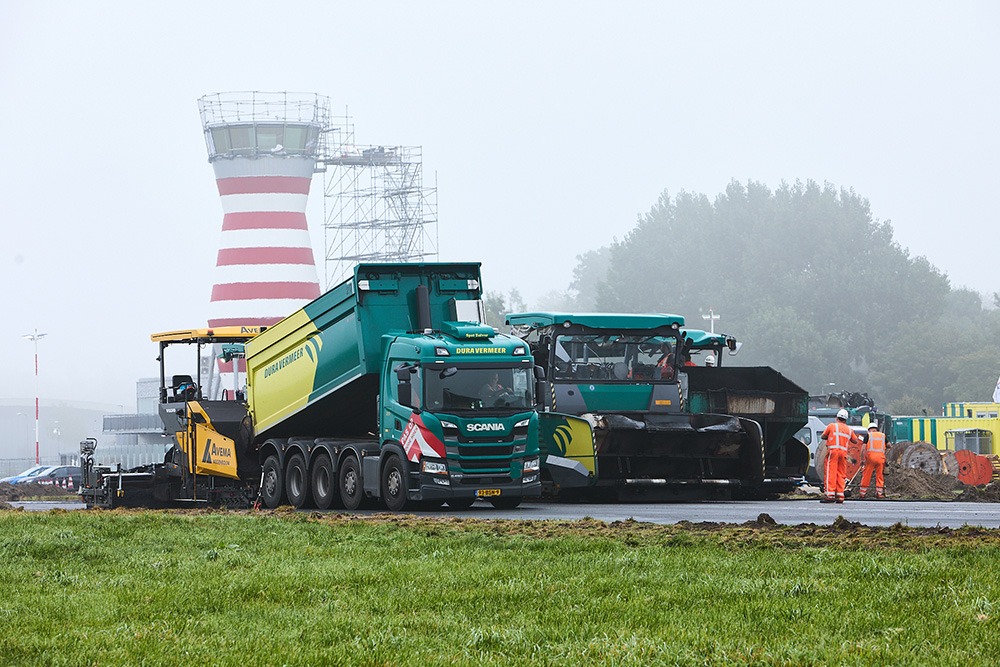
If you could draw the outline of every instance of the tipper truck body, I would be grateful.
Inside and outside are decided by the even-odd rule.
[[[232,402],[238,425],[225,434],[212,431],[214,420],[199,418],[188,408],[175,408],[176,433],[188,433],[190,421],[204,427],[205,437],[187,448],[182,434],[174,450],[197,453],[195,457],[179,455],[178,476],[184,477],[184,460],[196,459],[191,466],[206,465],[216,451],[234,455],[199,481],[203,499],[209,485],[238,486],[270,508],[280,505],[357,508],[380,499],[392,511],[416,505],[466,507],[481,497],[500,507],[515,507],[524,498],[540,495],[536,385],[533,361],[524,342],[482,324],[480,272],[478,263],[360,264],[352,277],[245,343],[246,403]],[[156,494],[167,499],[189,499],[192,494],[182,482]],[[114,488],[116,473],[107,472],[108,484]],[[165,470],[147,471],[164,479]],[[221,444],[205,445],[209,435]]]
[[[540,427],[544,492],[549,495],[624,500],[676,500],[698,498],[763,497],[776,487],[767,459],[779,460],[768,452],[782,448],[774,443],[791,437],[805,421],[806,394],[769,369],[729,369],[684,366],[684,353],[692,350],[693,340],[683,331],[684,319],[678,315],[595,313],[516,313],[506,318],[514,333],[530,344],[537,365],[545,369],[546,381]],[[705,351],[714,350],[717,358],[726,347],[725,337],[701,340]],[[801,406],[803,418],[775,419],[775,411],[796,413]],[[800,481],[808,458],[805,452],[801,472],[784,480],[791,486]],[[801,404],[786,405],[785,390],[801,396]]]

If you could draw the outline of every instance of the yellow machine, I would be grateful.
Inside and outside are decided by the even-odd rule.
[[[129,471],[95,468],[92,461],[93,452],[82,451],[84,479],[81,492],[88,506],[140,505],[185,501],[246,504],[255,476],[259,475],[259,466],[251,465],[256,458],[248,455],[249,435],[243,431],[247,408],[240,382],[244,343],[261,332],[264,328],[235,326],[175,331],[153,334],[150,339],[159,345],[160,383],[159,413],[166,433],[173,436],[174,445],[167,453],[163,463]],[[196,373],[167,375],[167,348],[179,345],[194,349],[190,366]],[[215,346],[216,355],[233,379],[232,389],[218,386],[222,374],[216,364],[203,368],[205,346]]]

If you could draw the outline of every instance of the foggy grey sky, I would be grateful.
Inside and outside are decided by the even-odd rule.
[[[157,4],[4,1],[0,6],[0,77],[4,159],[0,161],[3,305],[0,399],[34,396],[31,344],[20,337],[36,328],[49,334],[40,344],[42,398],[84,400],[133,408],[136,378],[156,374],[151,332],[202,325],[207,317],[222,211],[200,126],[196,99],[211,92],[300,90],[328,95],[335,114],[349,106],[359,143],[421,145],[428,181],[438,176],[441,260],[482,260],[487,290],[519,289],[530,304],[545,292],[567,288],[577,255],[623,237],[664,189],[718,194],[732,178],[767,183],[811,179],[853,189],[870,200],[875,217],[892,220],[897,240],[914,255],[924,255],[956,284],[988,293],[1000,289],[995,276],[999,134],[997,130],[998,4],[987,2],[756,2],[339,3],[179,2]],[[324,266],[320,177],[313,180],[309,214],[320,276]],[[838,237],[832,229],[816,246],[817,255]]]

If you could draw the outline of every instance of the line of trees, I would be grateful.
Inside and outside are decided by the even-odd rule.
[[[773,191],[759,182],[732,183],[712,200],[702,194],[665,192],[624,238],[580,256],[567,292],[546,294],[538,308],[635,312],[668,312],[683,315],[694,328],[706,324],[698,314],[710,308],[723,316],[716,328],[745,342],[742,352],[727,363],[773,366],[814,394],[829,389],[868,392],[880,406],[896,414],[938,414],[944,401],[989,401],[1000,370],[1000,309],[985,308],[980,295],[965,288],[952,288],[946,276],[923,257],[913,257],[894,240],[891,222],[873,219],[868,201],[853,191],[809,181],[782,185]],[[504,296],[492,294],[492,308],[503,311]]]

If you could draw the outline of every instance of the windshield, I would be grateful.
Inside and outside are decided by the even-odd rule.
[[[533,376],[530,367],[491,368],[448,366],[440,369],[424,367],[424,404],[428,410],[450,412],[491,412],[526,409],[534,407]]]
[[[553,380],[634,380],[638,379],[653,380],[673,380],[674,351],[676,347],[676,337],[576,334],[559,336],[555,342]]]

